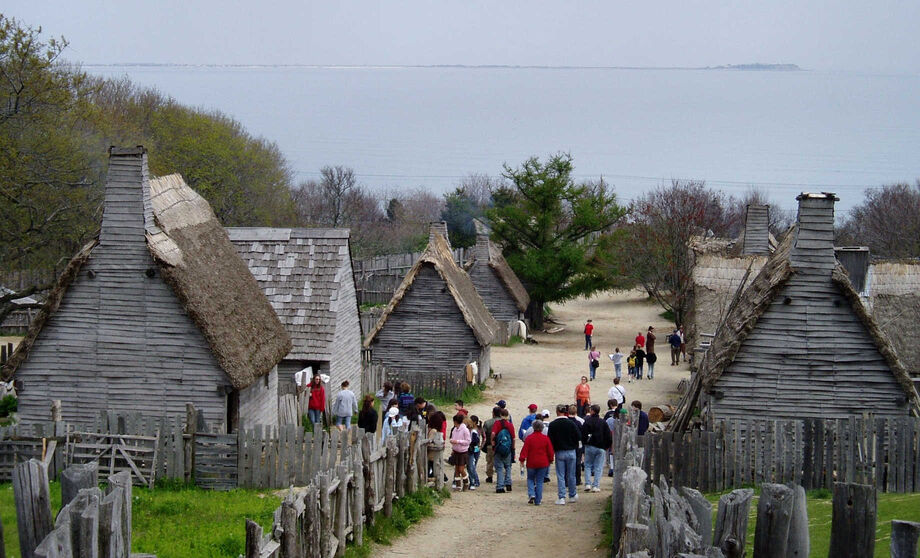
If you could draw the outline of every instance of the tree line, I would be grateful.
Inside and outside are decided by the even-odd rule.
[[[322,167],[319,178],[297,182],[276,143],[249,134],[239,122],[219,112],[188,107],[153,89],[140,87],[125,79],[94,78],[61,58],[68,44],[64,38],[44,38],[40,30],[0,16],[0,270],[57,270],[98,231],[108,145],[147,145],[151,174],[181,173],[188,184],[206,198],[225,226],[298,226],[351,228],[354,257],[415,251],[425,246],[429,221],[445,220],[455,248],[475,244],[474,218],[489,222],[492,237],[530,292],[532,303],[528,312],[535,326],[541,327],[545,305],[612,288],[643,288],[681,323],[689,306],[691,262],[687,244],[694,235],[736,237],[743,227],[746,206],[752,203],[774,205],[764,192],[752,189],[740,197],[730,197],[700,181],[672,181],[624,204],[605,180],[575,181],[573,157],[564,153],[528,159],[516,167],[505,164],[499,177],[474,173],[461,180],[454,190],[440,197],[421,187],[377,193],[361,183],[355,170],[344,165]],[[867,190],[865,199],[838,224],[838,244],[867,244],[875,256],[911,259],[920,256],[920,182]],[[34,283],[0,297],[0,322],[13,307],[10,301],[47,290],[49,284]],[[770,231],[779,236],[795,219],[788,212],[771,211]]]

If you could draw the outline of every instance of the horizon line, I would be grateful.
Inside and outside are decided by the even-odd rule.
[[[87,67],[161,67],[250,68],[289,68],[372,69],[432,69],[447,68],[470,69],[549,69],[572,70],[723,70],[748,71],[811,71],[792,63],[762,63],[758,62],[737,64],[726,64],[714,66],[639,66],[567,65],[503,64],[306,64],[296,63],[292,64],[236,63],[185,63],[163,62],[133,62],[89,63],[85,62],[80,65]]]

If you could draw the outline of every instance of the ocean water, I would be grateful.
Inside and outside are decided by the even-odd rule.
[[[578,178],[606,177],[625,201],[673,178],[702,180],[735,195],[753,185],[768,191],[779,207],[792,208],[799,191],[833,191],[840,194],[842,211],[860,201],[864,188],[920,178],[920,76],[846,73],[714,70],[593,69],[567,68],[309,67],[84,66],[88,72],[113,77],[127,76],[139,84],[152,86],[186,104],[221,110],[242,122],[251,133],[277,141],[299,179],[315,178],[324,164],[353,166],[362,182],[375,189],[420,186],[446,192],[468,173],[500,174],[504,163],[515,166],[528,157],[564,151],[572,154]]]

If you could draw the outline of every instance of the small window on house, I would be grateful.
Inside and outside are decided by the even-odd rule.
[[[264,377],[264,387],[267,388],[269,387],[269,374],[265,374]]]

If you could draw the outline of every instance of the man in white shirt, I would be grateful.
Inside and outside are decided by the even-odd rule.
[[[626,391],[624,387],[620,385],[620,378],[618,377],[614,379],[614,385],[609,389],[608,394],[608,400],[612,399],[617,401],[618,405],[624,404],[626,399]]]

